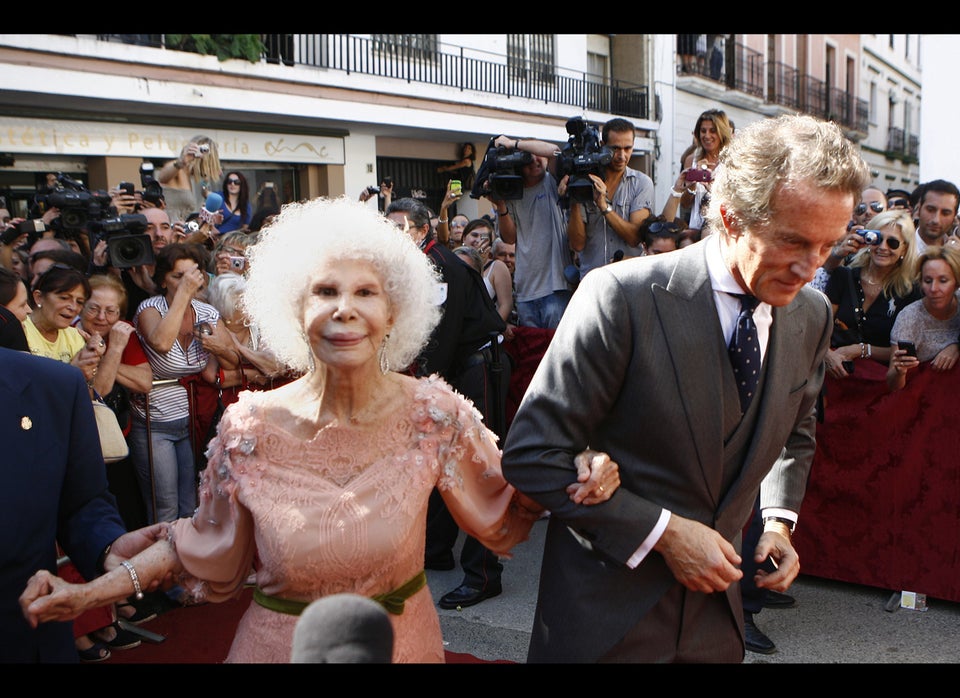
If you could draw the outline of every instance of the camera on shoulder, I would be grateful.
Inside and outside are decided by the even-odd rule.
[[[589,177],[590,173],[603,178],[605,173],[605,168],[613,159],[612,151],[607,147],[601,145],[599,130],[577,115],[566,122],[566,130],[569,135],[568,141],[557,157],[557,178],[561,179],[568,174],[567,194],[570,200],[578,202],[587,202],[593,200],[594,184]]]

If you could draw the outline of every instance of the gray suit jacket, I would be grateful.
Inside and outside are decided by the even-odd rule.
[[[653,529],[663,508],[715,528],[739,550],[741,534],[763,480],[762,504],[799,511],[815,446],[815,404],[823,379],[823,360],[833,321],[825,296],[805,286],[791,304],[774,310],[761,387],[742,423],[754,426],[741,429],[738,398],[706,266],[704,242],[672,253],[627,260],[593,270],[581,283],[525,395],[504,444],[503,471],[510,483],[552,511],[543,558],[530,661],[595,661],[617,643],[676,581],[661,555],[653,551],[632,571],[625,564]],[[608,453],[620,465],[621,487],[609,501],[597,506],[578,506],[569,501],[563,488],[575,477],[573,456],[588,446]],[[726,594],[742,636],[742,608],[736,583]]]

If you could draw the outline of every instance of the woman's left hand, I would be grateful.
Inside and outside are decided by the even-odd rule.
[[[931,369],[939,371],[946,371],[952,369],[957,363],[959,357],[960,359],[960,347],[955,343],[949,345],[940,351],[931,362]]]
[[[591,505],[606,502],[620,485],[619,466],[605,453],[587,449],[576,456],[574,462],[578,471],[578,482],[568,486],[567,491],[572,501],[579,504]]]

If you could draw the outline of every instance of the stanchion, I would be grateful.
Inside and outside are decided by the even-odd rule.
[[[501,336],[499,332],[490,332],[490,345],[491,359],[490,364],[492,405],[487,405],[490,416],[490,426],[502,441],[505,437],[505,406],[502,382],[503,369],[500,344]]]

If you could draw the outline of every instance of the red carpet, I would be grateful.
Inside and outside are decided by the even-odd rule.
[[[238,600],[172,609],[141,625],[143,629],[164,636],[165,640],[159,643],[144,640],[139,647],[128,650],[113,650],[110,659],[103,664],[218,664],[223,662],[227,654],[240,618],[252,600],[252,588],[247,588]],[[476,658],[469,654],[446,652],[446,662],[452,664],[495,663],[512,663],[507,661],[488,662]]]

